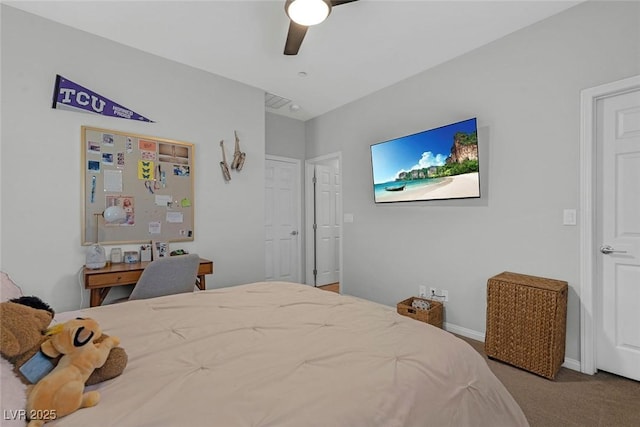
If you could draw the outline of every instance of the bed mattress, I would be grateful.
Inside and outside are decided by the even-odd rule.
[[[97,406],[81,410],[46,425],[59,426],[219,426],[223,427],[288,426],[294,427],[385,426],[524,426],[529,424],[517,403],[489,369],[484,359],[464,341],[441,329],[397,314],[393,308],[356,298],[319,290],[309,286],[282,282],[265,282],[111,305],[82,310],[81,315],[97,319],[105,332],[119,337],[129,356],[127,368],[121,376],[90,388],[100,390],[101,400]]]

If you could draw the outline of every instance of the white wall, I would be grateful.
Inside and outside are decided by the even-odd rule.
[[[448,289],[450,300],[445,311],[446,322],[483,333],[485,329],[486,279],[505,270],[566,280],[570,284],[566,357],[579,360],[579,302],[578,227],[562,226],[562,209],[578,207],[579,129],[580,90],[640,73],[640,3],[588,2],[529,27],[454,60],[307,122],[307,158],[341,150],[343,158],[343,212],[354,214],[354,223],[344,225],[344,292],[390,305],[417,293],[419,284]],[[482,201],[449,201],[414,204],[374,205],[372,198],[372,180],[369,146],[374,143],[474,116],[478,116],[483,190]]]
[[[25,293],[38,295],[59,311],[78,308],[82,297],[77,273],[83,264],[86,248],[80,245],[81,199],[80,126],[87,125],[195,143],[195,242],[177,245],[215,261],[215,274],[207,279],[208,288],[264,280],[264,169],[265,133],[264,91],[249,86],[156,57],[2,5],[2,189],[1,268],[22,286]],[[60,74],[158,122],[152,124],[52,109],[51,102],[55,74]],[[238,130],[247,159],[242,172],[234,175],[230,183],[224,183],[220,171],[220,138],[233,143],[233,130]],[[84,307],[88,301],[88,292],[83,290]]]
[[[304,160],[306,156],[305,129],[305,122],[276,114],[267,112],[265,122],[266,120],[266,154],[286,157]]]

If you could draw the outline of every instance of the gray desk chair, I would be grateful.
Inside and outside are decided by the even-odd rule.
[[[151,262],[147,265],[135,286],[128,300],[144,299],[180,293],[193,292],[196,281],[200,258],[198,254],[191,254],[187,255],[183,255],[160,258]]]

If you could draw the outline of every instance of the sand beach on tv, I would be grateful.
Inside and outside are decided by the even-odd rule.
[[[436,200],[458,198],[466,198],[479,197],[479,172],[475,172],[447,177],[436,183],[426,183],[423,185],[407,186],[403,191],[376,191],[376,202],[394,202],[424,200]]]

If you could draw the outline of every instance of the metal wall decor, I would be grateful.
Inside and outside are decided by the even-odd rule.
[[[240,140],[237,131],[234,131],[235,137],[235,146],[233,158],[231,164],[229,165],[226,158],[226,153],[224,147],[224,140],[220,140],[220,145],[222,153],[222,160],[220,164],[221,169],[224,180],[228,182],[231,180],[231,174],[230,169],[236,170],[237,172],[241,171],[244,165],[246,157],[246,153],[241,151],[240,146]]]

